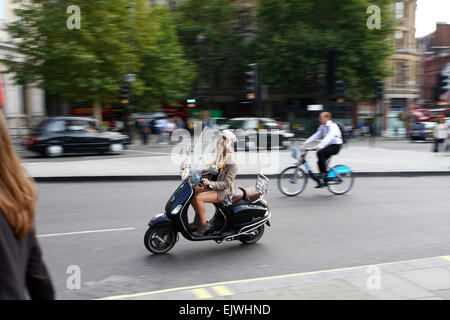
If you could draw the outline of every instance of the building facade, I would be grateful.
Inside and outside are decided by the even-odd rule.
[[[389,62],[393,75],[385,80],[384,110],[383,127],[383,134],[389,136],[404,133],[408,130],[408,124],[406,120],[402,115],[414,108],[420,97],[420,87],[419,80],[420,61],[421,55],[418,49],[418,44],[415,37],[415,28],[416,0],[403,0],[401,1],[394,1],[392,5],[393,11],[398,24],[395,31],[393,38],[395,49],[395,53],[390,57]]]
[[[4,103],[2,108],[12,136],[20,136],[26,133],[27,129],[32,122],[37,118],[44,116],[45,112],[45,98],[44,91],[32,85],[16,85],[13,79],[13,75],[4,73],[7,68],[5,64],[0,62],[0,69],[2,80],[4,96]],[[14,0],[0,0],[0,61],[4,60],[8,57],[12,57],[14,61],[20,62],[21,58],[12,45],[8,44],[10,37],[3,29],[5,25],[15,19],[13,12],[14,4]]]
[[[450,24],[442,23],[436,23],[436,31],[422,38],[418,39],[419,43],[419,50],[421,51],[422,55],[420,71],[420,84],[423,103],[425,107],[433,107],[440,103],[435,90],[438,85],[438,79],[440,72],[446,68],[446,66],[450,64]]]

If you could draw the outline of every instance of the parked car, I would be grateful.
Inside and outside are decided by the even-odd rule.
[[[286,149],[293,143],[289,140],[294,137],[294,134],[285,130],[280,130],[276,121],[269,118],[233,118],[228,121],[228,129],[235,129],[235,134],[238,140],[238,147],[244,147],[245,150],[254,149],[267,146],[268,149],[275,147]],[[272,140],[276,141],[276,145],[272,145]],[[265,130],[267,131],[260,131]]]
[[[436,123],[434,122],[418,122],[411,127],[411,131],[410,136],[411,140],[422,140],[424,141],[429,140],[433,140],[434,134],[433,135],[435,126],[436,128]]]
[[[209,119],[209,127],[216,129],[223,130],[228,128],[227,122],[227,118],[219,117],[214,117]]]
[[[80,117],[56,117],[43,120],[35,127],[31,130],[31,135],[26,138],[23,144],[27,149],[49,157],[54,157],[69,153],[89,153],[93,152],[100,153],[104,153],[109,152],[115,154],[121,154],[130,142],[130,137],[116,132],[112,132],[101,129],[96,120],[92,118]]]

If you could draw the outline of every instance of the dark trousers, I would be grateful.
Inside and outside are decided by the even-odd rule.
[[[333,155],[334,155],[338,154],[341,148],[341,144],[332,144],[320,150],[317,153],[318,161],[318,165],[319,169],[322,174],[326,174],[327,170],[326,165],[326,161]]]
[[[434,152],[438,152],[439,150],[439,144],[444,143],[445,139],[439,139],[435,138]]]

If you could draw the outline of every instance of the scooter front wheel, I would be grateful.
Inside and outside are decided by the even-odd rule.
[[[160,227],[156,226],[148,229],[145,234],[144,238],[144,242],[145,246],[151,253],[158,254],[162,254],[166,253],[173,248],[176,242],[177,238],[177,234],[172,228],[165,226]]]
[[[261,226],[254,230],[252,235],[245,235],[239,236],[238,240],[242,242],[244,244],[252,244],[257,242],[262,236],[264,232],[264,225],[261,225]]]

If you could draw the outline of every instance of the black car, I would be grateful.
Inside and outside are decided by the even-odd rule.
[[[121,154],[127,145],[131,143],[129,137],[119,133],[102,130],[95,119],[83,117],[57,117],[43,120],[31,131],[31,135],[27,137],[23,143],[27,149],[41,154],[45,156],[53,157],[60,156],[67,153],[104,153],[109,152],[115,154]]]

